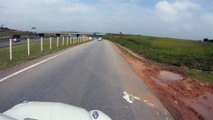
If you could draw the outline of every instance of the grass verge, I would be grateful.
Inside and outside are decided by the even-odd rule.
[[[212,84],[213,82],[213,72],[212,74],[213,66],[213,44],[209,43],[204,43],[196,41],[183,40],[179,40],[170,38],[160,38],[156,37],[138,36],[127,36],[121,35],[123,36],[105,36],[106,39],[108,39],[125,47],[140,55],[142,55],[150,61],[155,64],[159,64],[163,65],[166,69],[177,69],[178,71],[188,75],[192,77]]]

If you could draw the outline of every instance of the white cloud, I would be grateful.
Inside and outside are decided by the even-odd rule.
[[[173,37],[195,39],[201,39],[205,37],[213,38],[213,32],[212,28],[213,24],[213,13],[210,8],[206,9],[203,1],[201,5],[197,0],[156,0],[152,1],[142,0],[95,0],[95,2],[86,1],[82,0],[19,0],[18,2],[15,0],[0,0],[0,24],[4,24],[9,27],[28,30],[33,26],[37,27],[38,31],[67,31],[71,30],[78,31],[86,31],[91,32],[95,31],[106,32],[117,32],[141,34],[148,35]],[[149,3],[147,6],[146,7],[146,3]]]
[[[60,10],[61,14],[74,15],[75,14],[76,15],[83,14],[87,14],[93,12],[95,12],[96,8],[93,7],[88,5],[82,4],[72,4],[68,6],[62,6],[59,8],[59,12]]]
[[[202,7],[198,4],[187,0],[188,1],[182,1],[184,0],[179,1],[169,2],[165,0],[163,1],[161,1],[157,3],[155,7],[158,15],[162,20],[169,22],[175,22],[181,20],[186,19],[192,16],[193,12],[196,11],[200,10],[201,8]]]
[[[213,25],[213,13],[206,13],[202,15],[202,19],[204,23],[206,23],[210,25],[209,27],[212,27]]]

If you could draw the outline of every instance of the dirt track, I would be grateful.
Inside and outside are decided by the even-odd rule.
[[[146,62],[149,60],[147,60],[141,56],[138,55],[127,49],[120,46],[116,47],[119,52],[128,62],[142,78],[145,82],[158,97],[164,105],[175,118],[175,119],[180,120],[212,120],[213,118],[213,86],[211,86],[207,84],[194,79],[192,79],[185,75],[177,72],[178,71],[174,69],[166,70],[167,69],[160,67],[162,66],[153,65]],[[130,58],[130,55],[127,54],[131,54]]]

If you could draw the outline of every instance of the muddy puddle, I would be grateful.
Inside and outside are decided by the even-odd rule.
[[[163,80],[170,81],[170,80],[175,81],[183,80],[183,77],[180,75],[173,72],[167,71],[160,71],[159,76],[158,74],[158,78]]]

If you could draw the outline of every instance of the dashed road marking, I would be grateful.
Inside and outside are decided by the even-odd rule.
[[[123,97],[128,103],[134,103],[135,100],[140,100],[140,98],[127,93],[127,92],[124,91],[123,94],[124,94]]]

